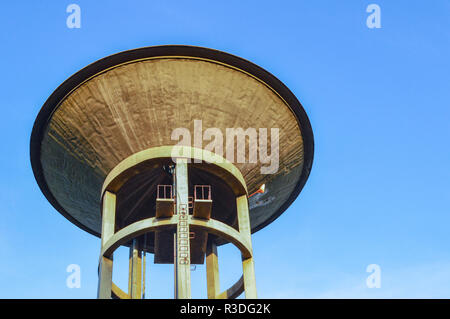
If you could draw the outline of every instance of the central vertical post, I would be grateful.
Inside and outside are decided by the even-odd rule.
[[[176,241],[176,256],[174,261],[176,272],[176,276],[175,280],[176,284],[176,299],[191,299],[190,268],[190,245],[189,240],[188,211],[188,179],[187,158],[178,158],[176,161],[175,173],[176,191],[176,203],[178,219]]]

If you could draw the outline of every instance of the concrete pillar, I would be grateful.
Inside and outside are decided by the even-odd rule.
[[[139,246],[138,239],[136,238],[132,240],[132,244],[130,247],[129,266],[129,292],[131,299],[141,299],[142,297],[142,253]]]
[[[111,237],[114,233],[115,229],[116,196],[116,195],[110,192],[106,191],[103,197],[102,206],[102,222],[101,245],[101,250],[103,250],[104,245]],[[111,299],[112,283],[113,257],[112,255],[109,257],[100,256],[99,273],[98,293],[97,296],[100,299]]]
[[[219,272],[218,259],[217,248],[216,244],[212,241],[208,240],[207,244],[206,253],[206,263],[207,285],[207,294],[209,299],[215,299],[220,293],[220,287]]]
[[[241,196],[236,199],[238,219],[239,231],[247,241],[251,249],[251,231],[249,213],[248,202],[246,194]],[[244,283],[245,295],[247,299],[253,299],[257,297],[254,266],[253,253],[252,251],[252,257],[244,259],[244,257],[242,262],[243,266],[243,275]]]
[[[179,158],[176,162],[175,172],[176,194],[177,213],[178,217],[177,234],[176,239],[177,255],[174,261],[176,264],[175,268],[176,270],[176,299],[191,299],[190,268],[190,248],[189,239],[188,210],[188,178],[187,159]]]

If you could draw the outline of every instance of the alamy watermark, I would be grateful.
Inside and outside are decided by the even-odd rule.
[[[67,6],[66,11],[66,12],[71,14],[67,17],[66,22],[67,27],[71,29],[76,28],[81,28],[81,9],[79,5],[75,4],[71,4]]]
[[[194,120],[194,136],[191,135],[191,131],[187,128],[177,128],[172,131],[171,140],[178,141],[172,152],[172,158],[185,157],[190,158],[190,154],[183,154],[187,150],[182,147],[194,147],[195,156],[194,163],[199,163],[203,161],[211,163],[222,163],[225,159],[232,163],[262,163],[260,170],[261,174],[273,174],[277,172],[279,167],[279,128],[270,128],[270,144],[269,141],[269,129],[267,128],[231,128],[226,128],[224,133],[220,128],[208,128],[203,131],[203,124],[201,120]],[[203,146],[206,141],[207,145]]]
[[[66,280],[66,286],[69,288],[81,288],[81,269],[79,265],[75,264],[71,264],[67,266],[66,271],[66,272],[70,273]]]
[[[367,277],[366,281],[366,284],[368,288],[381,288],[381,268],[379,265],[375,264],[371,264],[367,266],[366,271],[367,272],[372,273]]]
[[[372,29],[377,28],[377,29],[381,28],[381,9],[379,5],[375,4],[371,4],[367,6],[366,11],[366,12],[371,14],[366,18],[366,24],[368,28]]]

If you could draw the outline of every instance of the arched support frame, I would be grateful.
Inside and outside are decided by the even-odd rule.
[[[102,230],[101,251],[99,263],[99,279],[98,298],[118,298],[123,299],[140,298],[140,286],[136,282],[137,275],[135,276],[132,270],[135,256],[130,256],[130,268],[129,293],[127,294],[112,282],[113,254],[118,247],[143,234],[154,231],[172,229],[175,233],[179,224],[180,218],[187,218],[189,229],[205,231],[234,244],[241,251],[243,270],[243,275],[233,286],[220,293],[217,251],[216,243],[208,242],[206,256],[208,298],[225,299],[235,298],[245,291],[246,298],[257,298],[256,291],[254,267],[250,230],[250,224],[246,185],[241,173],[232,163],[221,157],[208,151],[182,146],[162,146],[143,151],[133,155],[123,161],[113,169],[107,177],[102,189]],[[116,200],[115,192],[131,177],[145,169],[147,163],[159,159],[166,159],[171,157],[175,163],[180,164],[184,171],[189,160],[206,160],[206,169],[218,174],[228,183],[235,194],[238,219],[239,231],[228,225],[217,220],[211,219],[206,220],[177,214],[169,218],[158,218],[154,217],[141,220],[127,226],[116,232],[114,222],[115,218]],[[184,289],[181,298],[190,298],[190,280],[184,280],[184,285],[175,288]],[[187,184],[187,174],[180,174]],[[173,158],[174,154],[180,157]]]

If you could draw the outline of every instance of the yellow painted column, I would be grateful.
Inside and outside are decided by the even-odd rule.
[[[236,201],[237,207],[238,221],[239,227],[239,231],[244,237],[247,241],[251,249],[251,231],[249,213],[248,202],[246,194],[238,197]],[[256,286],[254,264],[253,256],[253,252],[250,258],[243,259],[242,263],[243,267],[243,274],[245,295],[247,299],[252,299],[257,298]]]
[[[208,240],[207,244],[206,253],[206,263],[207,285],[207,294],[209,299],[215,299],[220,293],[220,287],[219,272],[218,259],[217,248],[216,244],[212,241]]]
[[[191,299],[190,268],[190,246],[189,239],[188,210],[188,176],[187,159],[183,158],[179,158],[176,162],[175,172],[176,194],[176,200],[178,220],[176,241],[176,257],[174,261],[176,264],[176,295],[175,293],[177,299]]]
[[[102,222],[101,245],[101,252],[105,244],[112,236],[115,230],[115,223],[116,201],[116,195],[108,191],[104,193],[102,204]],[[108,257],[100,256],[99,273],[98,293],[97,296],[100,299],[111,299],[112,282],[113,256]]]

